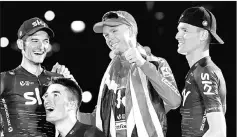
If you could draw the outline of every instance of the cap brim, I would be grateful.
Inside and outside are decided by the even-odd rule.
[[[213,40],[212,38],[211,43],[216,44],[224,44],[224,41],[215,33],[211,31],[209,31],[214,38],[216,40]]]
[[[124,24],[124,23],[120,21],[120,22],[112,20],[107,20],[109,21],[100,22],[96,23],[93,27],[94,32],[97,33],[103,33],[103,27],[106,26],[116,26]]]
[[[35,33],[40,30],[42,30],[46,31],[51,38],[54,37],[54,33],[53,30],[47,27],[38,27],[33,29],[26,34],[31,35]]]

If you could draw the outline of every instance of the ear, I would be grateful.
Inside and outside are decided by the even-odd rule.
[[[204,41],[208,39],[208,34],[210,33],[206,30],[201,30],[200,35],[200,40]]]
[[[134,32],[131,26],[127,27],[129,28],[129,37],[132,37],[134,34]]]
[[[23,50],[24,48],[23,40],[22,39],[18,39],[17,41],[17,45],[20,50]]]
[[[69,101],[68,104],[68,108],[69,110],[73,110],[77,108],[77,106],[76,101]]]

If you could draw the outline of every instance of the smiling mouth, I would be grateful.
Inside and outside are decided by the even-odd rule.
[[[42,55],[46,52],[32,52],[36,55]]]
[[[183,44],[185,42],[182,40],[178,40],[178,43]]]
[[[115,44],[110,44],[110,47],[113,49],[111,50],[115,50],[118,43],[113,43]]]

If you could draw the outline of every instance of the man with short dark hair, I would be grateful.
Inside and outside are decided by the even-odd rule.
[[[77,113],[81,104],[82,98],[82,90],[77,83],[69,79],[65,78],[54,78],[56,79],[52,79],[46,92],[43,96],[45,109],[46,109],[46,120],[54,124],[56,129],[59,133],[60,137],[104,137],[104,133],[94,126],[90,125],[86,125],[81,123],[77,120]]]
[[[45,58],[49,48],[50,40],[54,35],[54,33],[44,21],[39,18],[35,17],[30,19],[23,22],[19,29],[17,34],[18,38],[17,41],[17,45],[20,50],[22,54],[22,61],[20,65],[16,68],[12,70],[4,72],[1,72],[0,79],[1,77],[0,102],[0,111],[2,116],[3,122],[1,122],[3,125],[3,133],[5,137],[54,137],[55,130],[53,125],[45,120],[45,111],[43,107],[43,103],[41,97],[43,94],[43,90],[44,85],[48,83],[51,77],[58,76],[62,75],[69,78],[73,78],[70,74],[67,68],[63,65],[55,64],[52,70],[54,72],[50,72],[44,69],[41,65]]]
[[[223,40],[217,35],[216,30],[216,20],[213,14],[207,9],[203,7],[192,7],[185,10],[180,17],[178,27],[178,31],[175,38],[179,41],[178,48],[178,53],[185,55],[189,65],[190,69],[186,77],[185,86],[182,92],[183,98],[183,102],[180,111],[182,115],[182,137],[226,137],[226,124],[225,120],[226,104],[226,86],[225,81],[223,75],[221,71],[215,64],[211,59],[209,52],[209,48],[210,44],[224,44]]]

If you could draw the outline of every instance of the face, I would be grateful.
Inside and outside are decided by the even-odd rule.
[[[24,44],[23,49],[23,53],[22,51],[24,58],[25,58],[30,62],[34,63],[35,64],[39,64],[43,62],[46,56],[48,47],[49,47],[49,38],[48,34],[44,31],[39,31],[26,38],[25,42],[23,42]]]
[[[68,93],[67,89],[63,86],[59,84],[51,84],[48,88],[46,92],[43,96],[44,104],[46,111],[46,120],[52,123],[66,119],[68,115],[69,106]]]
[[[129,47],[129,41],[131,38],[131,32],[128,25],[123,24],[122,25],[116,26],[104,26],[103,29],[103,35],[106,41],[106,43],[110,49],[115,51],[115,53],[122,53],[126,51]]]
[[[180,22],[178,26],[178,31],[175,38],[177,39],[179,44],[178,45],[178,53],[185,55],[189,54],[195,50],[199,47],[201,41],[200,40],[200,31],[198,31],[199,28],[195,26],[185,23]]]

